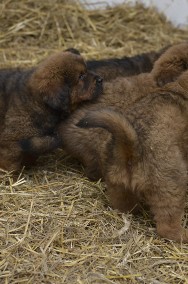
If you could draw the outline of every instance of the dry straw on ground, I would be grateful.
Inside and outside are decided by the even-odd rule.
[[[82,168],[77,162],[66,156],[61,149],[54,153],[41,158],[37,166],[31,170],[23,170],[20,174],[17,181],[13,181],[10,174],[2,173],[0,186],[0,283],[8,284],[25,283],[51,283],[55,284],[94,283],[150,283],[154,284],[171,283],[188,283],[188,246],[163,240],[157,237],[151,217],[147,212],[143,212],[143,216],[136,217],[129,215],[123,216],[109,208],[105,195],[105,186],[101,182],[93,183],[86,179]],[[96,10],[86,10],[79,2],[54,0],[43,1],[23,0],[18,1],[2,0],[0,4],[0,66],[30,66],[35,64],[51,52],[73,46],[81,51],[88,58],[119,57],[123,55],[131,55],[151,50],[156,50],[170,43],[176,43],[187,39],[187,30],[178,30],[164,20],[165,18],[152,9],[145,9],[141,6],[131,7],[124,5],[102,11]],[[188,218],[186,213],[184,220],[184,226]]]

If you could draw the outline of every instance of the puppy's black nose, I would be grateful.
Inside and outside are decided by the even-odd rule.
[[[99,76],[96,76],[96,82],[97,84],[101,84],[103,82],[103,78]]]

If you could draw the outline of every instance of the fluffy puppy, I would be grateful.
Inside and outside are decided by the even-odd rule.
[[[54,133],[55,128],[59,122],[66,117],[83,101],[95,99],[102,92],[102,78],[93,73],[87,71],[86,64],[83,58],[74,50],[57,53],[47,58],[36,67],[27,70],[15,69],[4,69],[0,70],[0,117],[1,121],[0,132],[0,168],[7,170],[18,170],[24,161],[33,159],[40,154],[53,149],[59,145],[59,139]]]
[[[176,82],[170,83],[155,92],[144,97],[138,101],[125,112],[122,114],[116,111],[108,109],[101,110],[88,113],[79,123],[78,126],[83,127],[101,127],[111,133],[112,137],[108,143],[101,141],[100,156],[103,157],[105,151],[105,157],[101,162],[110,200],[113,207],[125,212],[129,211],[135,208],[139,201],[144,201],[150,208],[156,222],[157,230],[158,234],[165,238],[177,241],[188,242],[188,229],[184,229],[181,225],[181,219],[184,212],[185,202],[185,198],[188,180],[187,176],[188,164],[188,70],[178,78]]]
[[[171,47],[165,51],[154,65],[154,67],[151,73],[142,74],[135,76],[124,78],[120,77],[110,82],[104,82],[103,87],[104,90],[102,95],[97,100],[92,103],[87,103],[82,106],[68,119],[60,125],[58,132],[62,139],[63,147],[67,152],[82,162],[85,168],[86,174],[91,180],[96,180],[104,176],[104,170],[101,161],[106,159],[106,155],[105,146],[111,138],[110,134],[102,129],[84,129],[77,127],[77,123],[85,116],[88,111],[109,107],[112,109],[123,113],[133,105],[136,101],[150,93],[156,91],[158,79],[158,75],[160,78],[163,71],[164,70],[159,68],[161,62],[169,61],[169,56],[165,55],[173,54],[173,50],[177,50],[178,45],[181,51],[182,50],[188,49],[188,44],[180,44]],[[155,68],[159,71],[155,73]],[[165,72],[163,76],[165,80]],[[155,74],[155,77],[152,75]]]
[[[116,58],[97,60],[91,60],[87,61],[87,65],[88,69],[93,71],[97,73],[98,75],[102,76],[105,81],[109,81],[114,79],[118,77],[124,77],[131,76],[146,72],[150,72],[152,70],[154,63],[169,47],[169,46],[166,47],[158,51],[153,51],[146,53],[139,54],[131,57],[127,57],[125,56],[121,58]]]

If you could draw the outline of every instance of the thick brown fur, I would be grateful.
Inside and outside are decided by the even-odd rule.
[[[169,47],[169,46],[166,47],[158,51],[152,51],[145,53],[143,53],[130,57],[125,56],[120,58],[115,58],[96,60],[89,60],[87,61],[87,65],[88,69],[93,71],[97,73],[98,75],[102,76],[105,81],[110,81],[118,77],[124,77],[136,75],[141,74],[139,73],[149,72],[152,70],[154,63]]]
[[[55,128],[57,124],[70,114],[81,102],[94,99],[102,92],[102,78],[87,70],[85,60],[74,50],[68,50],[68,51],[56,53],[42,62],[36,67],[27,70],[19,69],[0,69],[0,117],[1,121],[0,132],[0,168],[7,170],[18,170],[23,163],[31,163],[38,155],[58,147],[60,141],[55,132]]]
[[[188,50],[188,44],[186,43],[175,45],[166,50],[156,62],[151,73],[145,73],[135,76],[127,77],[125,78],[119,77],[109,82],[104,82],[103,87],[104,90],[102,95],[98,99],[91,103],[87,103],[80,107],[67,121],[60,125],[59,129],[59,133],[62,139],[64,149],[82,162],[85,168],[86,174],[90,179],[95,180],[103,177],[103,167],[101,164],[101,160],[105,160],[105,146],[110,138],[110,134],[101,129],[82,129],[77,127],[77,123],[85,116],[88,111],[109,107],[120,112],[124,112],[138,100],[146,95],[155,91],[158,83],[158,77],[163,79],[165,82],[165,74],[168,78],[168,73],[164,73],[163,72],[163,65],[167,62],[173,61],[174,53],[178,50]],[[186,60],[186,53],[185,58],[181,55],[183,63]],[[184,68],[180,68],[180,74]],[[163,62],[161,68],[160,67],[160,62]],[[177,58],[178,54],[176,54]]]
[[[109,198],[113,207],[125,212],[135,209],[138,205],[139,201],[144,201],[150,208],[156,222],[158,234],[165,238],[179,241],[188,242],[188,229],[184,229],[181,225],[181,219],[184,212],[185,202],[185,198],[188,180],[187,176],[188,164],[188,71],[185,71],[174,83],[170,83],[155,92],[144,97],[137,102],[123,114],[107,109],[91,112],[86,115],[78,124],[82,127],[101,127],[112,133],[112,139],[105,145],[106,159],[102,160],[104,177],[107,184]]]
[[[158,120],[165,125],[163,132],[164,136],[164,143],[167,143],[162,150],[160,160],[162,164],[162,171],[165,170],[165,174],[169,175],[169,180],[173,180],[172,173],[177,178],[181,188],[178,192],[180,200],[177,211],[177,218],[173,215],[174,221],[171,227],[164,228],[168,222],[163,225],[157,225],[158,233],[162,236],[173,239],[178,240],[182,239],[187,242],[187,233],[180,227],[181,214],[183,214],[185,190],[186,186],[185,181],[187,177],[185,173],[187,160],[184,162],[184,158],[180,158],[179,146],[174,145],[169,151],[169,156],[167,160],[172,160],[172,164],[167,169],[166,154],[168,153],[168,139],[171,144],[170,138],[172,130],[176,132],[171,136],[177,135],[177,139],[182,136],[182,144],[185,149],[181,151],[187,159],[187,130],[182,131],[185,125],[187,105],[188,81],[187,72],[182,73],[183,68],[180,68],[178,83],[175,82],[165,86],[164,90],[157,87],[158,78],[156,75],[153,79],[153,73],[155,73],[155,64],[151,74],[142,74],[127,78],[119,78],[111,82],[104,83],[104,94],[92,104],[88,103],[75,112],[65,123],[61,124],[59,131],[63,141],[64,148],[67,152],[80,160],[85,167],[87,176],[92,179],[105,178],[108,184],[108,178],[106,174],[107,169],[110,159],[114,159],[118,164],[121,160],[114,154],[113,149],[118,150],[118,146],[114,148],[110,149],[112,138],[110,133],[102,128],[82,128],[78,127],[79,121],[83,119],[89,111],[97,111],[105,107],[126,117],[125,113],[129,113],[129,119],[126,123],[132,126],[129,129],[132,129],[138,139],[141,134],[143,144],[144,138],[144,129],[146,128],[146,135],[153,129],[152,140],[156,135],[156,143],[155,147],[160,147],[160,140],[158,132],[156,133],[155,128],[152,128],[153,119]],[[130,210],[136,206],[137,200],[140,196],[131,190],[124,191],[125,186],[120,187],[117,185],[114,189],[109,187],[109,193],[112,205],[121,210]],[[132,154],[139,154],[138,157],[143,156],[139,153],[139,149],[144,149],[144,146],[140,148],[139,143],[135,143],[138,152],[123,149],[129,156],[127,164],[125,164],[126,158],[122,162],[128,172],[132,173],[132,164],[128,161],[132,158]],[[174,49],[177,50],[177,46],[173,46],[165,53],[161,56],[160,60],[169,62],[169,58],[173,57]],[[158,223],[160,218],[152,207],[157,199],[157,192],[152,205],[148,201],[151,190],[145,198],[150,207]],[[119,179],[123,179],[125,168],[122,173],[118,170],[111,172],[111,179],[114,178],[115,182]],[[180,162],[179,170],[175,170],[168,174],[168,169],[173,166],[173,155],[177,156],[177,163],[174,167]],[[165,80],[163,70],[157,62],[158,76],[162,73]],[[165,212],[167,205],[167,215],[169,206],[164,201],[164,205],[161,209]],[[166,180],[161,176],[165,186],[159,185],[166,189]],[[155,154],[155,150],[149,152],[152,158]],[[139,187],[141,187],[142,182],[138,176]],[[172,122],[177,114],[177,123]],[[171,129],[165,134],[167,126]],[[155,112],[159,112],[159,117],[155,116]],[[146,187],[144,178],[142,186]],[[181,181],[178,180],[183,171]],[[172,108],[172,118],[169,116]],[[173,188],[176,184],[171,181]],[[155,177],[153,183],[158,182]],[[142,130],[142,121],[145,128]],[[164,111],[164,115],[160,109],[161,107]],[[152,175],[154,176],[157,170],[157,168]],[[147,173],[153,170],[149,168]],[[132,125],[134,121],[135,129]],[[178,125],[180,126],[176,134]],[[116,123],[117,131],[119,129]],[[146,160],[151,157],[145,157]],[[173,151],[177,150],[177,154]],[[185,47],[188,48],[188,43]],[[131,124],[128,122],[132,120]]]

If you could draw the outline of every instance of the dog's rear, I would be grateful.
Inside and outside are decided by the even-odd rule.
[[[105,177],[105,181],[107,184],[107,193],[111,204],[114,208],[118,209],[123,212],[132,211],[136,212],[139,207],[139,203],[138,198],[131,189],[131,177],[132,165],[135,164],[139,157],[140,153],[140,147],[138,137],[136,131],[126,117],[119,113],[109,109],[100,109],[102,110],[88,112],[85,117],[81,119],[77,126],[84,128],[102,128],[106,130],[112,134],[111,140],[106,143],[106,157],[101,162],[103,170]]]
[[[125,167],[129,168],[132,161],[134,159],[138,156],[139,147],[139,143],[136,131],[126,117],[119,113],[109,109],[102,109],[98,111],[92,111],[86,114],[84,118],[80,120],[77,126],[83,128],[104,128],[112,134],[111,144],[110,142],[108,146],[110,154],[108,159],[116,160],[117,164],[120,169],[122,164],[125,171]],[[119,174],[119,170],[113,170]],[[124,164],[126,160],[127,165]],[[128,185],[128,180],[126,181],[127,185]],[[104,163],[107,161],[103,161]]]

